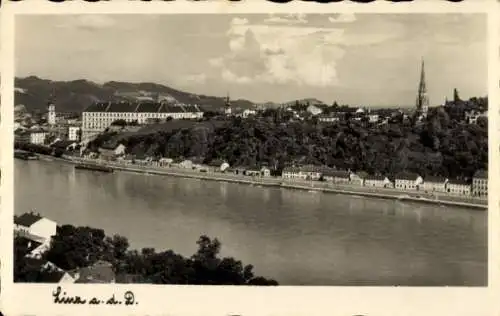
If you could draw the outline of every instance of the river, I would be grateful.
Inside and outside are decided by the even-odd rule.
[[[60,224],[85,225],[104,229],[108,235],[119,234],[128,238],[132,248],[154,247],[158,250],[171,249],[188,257],[196,251],[196,239],[203,234],[218,238],[222,243],[222,256],[234,256],[245,264],[252,264],[256,274],[275,279],[282,285],[392,285],[433,286],[450,285],[487,286],[487,212],[468,209],[312,192],[189,179],[118,172],[111,174],[77,170],[71,165],[57,162],[15,160],[15,214],[21,214],[33,209]]]

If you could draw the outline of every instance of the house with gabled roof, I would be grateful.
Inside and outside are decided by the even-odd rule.
[[[125,155],[126,148],[127,147],[122,144],[115,145],[112,144],[108,145],[103,145],[98,149],[100,157],[104,160],[115,160],[117,157]]]
[[[45,240],[51,241],[52,236],[56,235],[57,227],[57,223],[42,216],[38,213],[31,212],[25,213],[19,216],[14,216],[14,230],[18,235],[23,236],[32,236],[31,238],[35,239],[36,238],[43,243]]]
[[[469,181],[458,179],[449,179],[446,185],[446,192],[453,195],[468,196],[472,195],[471,194],[472,189],[472,185],[471,181]]]
[[[424,191],[429,192],[446,192],[446,186],[448,182],[448,179],[444,177],[436,176],[425,176],[423,186]]]
[[[28,266],[30,266],[30,270],[38,271],[35,282],[40,283],[74,283],[75,281],[71,274],[58,267],[50,261],[43,260],[38,258],[32,258],[28,257],[23,259]]]
[[[358,171],[356,172],[351,172],[350,176],[352,184],[357,184],[363,186],[365,181],[365,180],[369,175],[367,172],[363,171]]]
[[[367,175],[364,180],[364,186],[369,187],[389,188],[393,188],[394,184],[388,177],[380,175]]]
[[[488,171],[486,170],[479,170],[475,172],[475,173],[472,180],[472,187],[473,195],[479,197],[484,197],[488,196]]]
[[[339,170],[328,168],[324,168],[322,171],[322,176],[325,181],[340,184],[346,184],[350,183],[351,179],[351,172],[346,170]]]
[[[291,167],[287,167],[283,169],[282,174],[282,178],[287,179],[313,180],[317,180],[321,179],[323,167],[311,165],[303,165],[305,166],[295,167],[296,166]]]
[[[16,245],[23,247],[26,251],[25,256],[31,258],[41,258],[44,253],[49,250],[50,246],[50,242],[43,241],[37,238],[32,238],[32,236],[26,235],[18,235],[16,238]]]
[[[395,187],[396,189],[407,190],[419,190],[423,183],[423,178],[417,174],[416,173],[406,172],[400,172],[402,173],[398,173],[395,177]]]

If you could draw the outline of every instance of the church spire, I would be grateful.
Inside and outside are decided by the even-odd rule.
[[[423,59],[422,57],[421,66],[421,73],[419,87],[419,93],[425,93],[427,92],[425,78],[425,64]]]
[[[418,113],[424,117],[428,116],[427,115],[429,104],[429,100],[427,94],[427,90],[425,76],[425,66],[423,58],[422,57],[421,66],[421,71],[417,97],[416,102],[416,106]]]
[[[231,109],[231,105],[230,101],[229,92],[228,92],[226,97],[225,104],[225,114],[227,115],[231,115],[232,111]]]

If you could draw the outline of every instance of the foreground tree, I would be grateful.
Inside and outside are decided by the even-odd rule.
[[[276,281],[254,276],[252,265],[243,265],[241,261],[229,257],[220,258],[221,243],[216,239],[211,239],[206,236],[201,236],[197,242],[198,246],[197,252],[190,257],[186,258],[170,250],[158,252],[151,248],[144,248],[140,253],[136,250],[128,250],[129,243],[126,237],[115,235],[107,238],[103,230],[86,227],[76,227],[69,225],[58,227],[50,248],[45,254],[43,259],[51,262],[66,271],[89,266],[101,259],[112,263],[116,274],[134,276],[134,282],[165,284],[193,284],[216,285],[279,285]],[[29,261],[25,256],[28,249],[19,241],[14,245],[15,253],[15,281],[20,282],[39,282],[38,269],[29,265]]]

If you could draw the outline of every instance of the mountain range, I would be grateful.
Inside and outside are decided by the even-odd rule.
[[[112,81],[102,84],[98,84],[87,80],[55,81],[44,79],[34,76],[22,78],[15,78],[15,106],[23,105],[28,112],[38,111],[46,112],[48,100],[54,100],[57,112],[70,112],[81,113],[91,104],[96,101],[103,101],[136,100],[160,97],[164,99],[175,100],[182,103],[199,105],[206,111],[216,111],[225,105],[225,97],[208,96],[181,91],[164,85],[153,83],[135,83]],[[247,99],[230,100],[233,107],[240,110],[255,108],[257,104]],[[304,99],[297,101],[313,104],[324,104],[320,100],[312,99]],[[269,102],[263,105],[272,109],[280,104]],[[291,101],[286,104],[295,104],[296,101]]]

